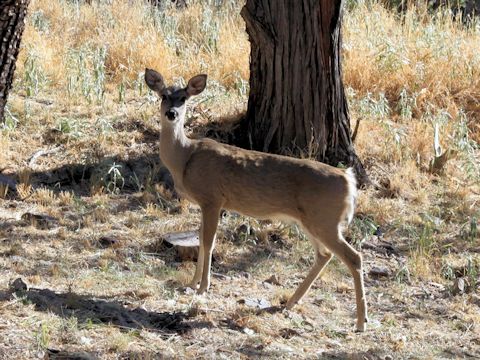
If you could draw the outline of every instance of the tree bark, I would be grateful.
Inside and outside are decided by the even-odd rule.
[[[29,0],[2,0],[0,3],[0,123],[4,122],[4,114],[8,93],[11,88],[16,61],[20,46],[21,38],[24,28],[24,22],[27,11]]]
[[[251,44],[250,77],[250,91],[246,116],[237,130],[236,135],[240,146],[249,147],[261,151],[294,155],[306,155],[336,166],[340,163],[354,167],[360,183],[366,183],[368,179],[361,163],[355,153],[351,138],[349,117],[342,79],[341,54],[341,34],[342,0],[304,0],[300,1],[282,0],[247,0],[241,14],[244,19]]]

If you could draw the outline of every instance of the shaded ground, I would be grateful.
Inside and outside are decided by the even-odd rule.
[[[31,358],[41,354],[49,358],[94,359],[231,358],[308,358],[345,359],[431,358],[476,358],[480,356],[480,330],[478,326],[480,299],[476,291],[455,295],[449,285],[415,278],[403,270],[409,249],[400,243],[394,244],[388,236],[371,236],[363,244],[370,319],[367,333],[359,334],[353,331],[355,309],[353,287],[347,270],[334,260],[322,281],[317,281],[304,301],[292,311],[285,311],[281,305],[302,280],[312,262],[312,255],[307,241],[296,235],[294,228],[263,224],[227,213],[221,222],[219,243],[216,249],[212,290],[201,297],[180,288],[192,275],[193,263],[177,263],[175,248],[166,248],[159,240],[159,234],[171,229],[196,228],[199,213],[190,208],[177,215],[158,209],[155,217],[144,207],[132,200],[136,194],[112,196],[104,205],[102,196],[93,201],[96,207],[112,208],[107,221],[93,217],[89,226],[71,227],[61,216],[54,225],[45,228],[20,219],[4,222],[0,230],[1,273],[0,290],[0,333],[0,358]],[[10,215],[17,218],[26,211],[34,213],[45,208],[35,202],[3,201],[3,209],[15,209]],[[260,310],[251,304],[259,299],[272,306]],[[91,199],[83,198],[82,208],[89,208]],[[278,281],[276,285],[266,280],[275,274]],[[75,209],[78,204],[73,201],[63,208]],[[83,220],[79,212],[72,223]],[[12,281],[20,276],[26,284]]]

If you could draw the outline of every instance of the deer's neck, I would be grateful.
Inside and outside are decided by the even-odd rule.
[[[181,186],[182,177],[183,175],[185,166],[191,154],[192,144],[192,140],[186,136],[183,127],[183,122],[179,121],[175,124],[168,123],[166,120],[162,122],[162,126],[160,138],[160,157],[163,163],[171,173],[174,179],[176,186]]]

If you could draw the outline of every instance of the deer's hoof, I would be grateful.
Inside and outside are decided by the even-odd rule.
[[[366,330],[366,321],[364,321],[360,323],[357,323],[356,330],[356,332],[365,332]]]
[[[197,291],[197,294],[202,294],[208,291],[209,285],[200,285],[200,286]]]
[[[291,310],[296,304],[296,302],[287,301],[286,306],[285,304],[285,309],[287,310]]]

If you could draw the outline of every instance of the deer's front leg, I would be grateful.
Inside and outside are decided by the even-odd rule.
[[[203,238],[203,224],[200,229],[199,238],[200,239],[199,244],[199,252],[197,261],[196,268],[193,279],[190,282],[187,286],[193,289],[197,289],[200,282],[202,276],[203,266],[204,257]]]
[[[214,248],[215,236],[218,224],[220,212],[220,207],[210,205],[208,206],[202,206],[202,219],[200,251],[202,255],[203,269],[201,270],[201,283],[198,292],[200,294],[208,290],[210,283],[210,271],[213,248]],[[197,265],[197,271],[200,271],[198,268],[201,265],[200,260]],[[201,256],[199,255],[199,261]]]

